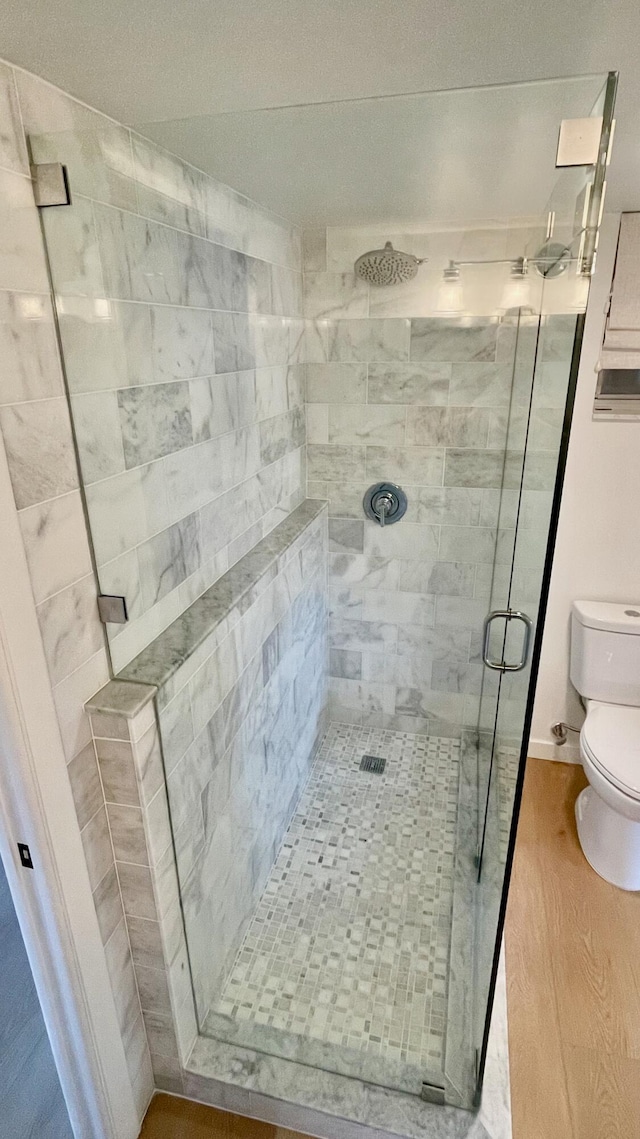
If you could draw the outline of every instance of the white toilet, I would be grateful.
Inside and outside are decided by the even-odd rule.
[[[575,807],[578,833],[583,853],[592,867],[601,877],[622,889],[640,891],[640,606],[576,600],[572,607],[570,680],[584,700],[587,713],[580,735],[581,762],[590,785],[579,794]]]

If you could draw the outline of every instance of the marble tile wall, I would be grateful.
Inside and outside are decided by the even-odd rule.
[[[141,1120],[154,1085],[115,865],[112,838],[90,725],[82,705],[109,677],[108,658],[96,604],[97,587],[93,574],[60,359],[58,353],[43,242],[29,174],[27,132],[44,117],[58,127],[86,109],[39,80],[0,62],[0,443],[6,453],[61,734],[100,929],[121,1027],[135,1100]]]
[[[117,681],[109,681],[88,704],[96,753],[116,859],[115,867],[124,909],[113,936],[114,953],[123,952],[129,944],[139,999],[134,1003],[132,991],[120,991],[119,998],[125,1017],[139,1016],[142,1033],[149,1044],[154,1085],[165,1090],[182,1092],[181,1064],[193,1045],[197,1033],[184,928],[182,922],[161,745],[154,703],[155,686]]]
[[[27,116],[30,149],[36,162],[60,161],[67,165],[73,205],[43,214],[78,449],[101,591],[126,596],[129,623],[106,627],[115,672],[119,670],[304,497],[304,386],[301,360],[303,339],[300,237],[291,226],[120,125],[77,105],[59,114],[39,104],[34,80],[21,74],[18,81]]]
[[[477,725],[481,679],[480,634],[495,576],[506,581],[512,554],[524,442],[530,448],[520,517],[524,531],[519,572],[529,576],[527,599],[540,575],[562,423],[575,316],[544,316],[536,368],[532,411],[529,415],[538,329],[536,320],[516,327],[513,320],[479,316],[460,318],[421,316],[416,293],[405,289],[403,315],[380,315],[381,292],[345,269],[356,243],[353,233],[328,231],[304,233],[304,309],[306,318],[308,493],[329,500],[331,718],[430,734],[459,735],[463,727]],[[384,530],[364,517],[361,500],[367,487],[383,478],[401,484],[410,502],[403,521]]]
[[[267,879],[310,768],[315,749],[325,725],[327,654],[326,630],[327,556],[326,513],[316,511],[313,519],[282,554],[242,605],[235,606],[235,621],[210,649],[189,656],[158,691],[158,708],[181,894],[198,1017],[201,1026],[226,976]]]

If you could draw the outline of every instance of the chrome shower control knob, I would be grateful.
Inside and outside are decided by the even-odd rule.
[[[401,487],[389,482],[380,482],[369,487],[364,496],[363,503],[365,514],[371,519],[383,526],[392,524],[400,520],[405,514],[407,507],[407,497]]]

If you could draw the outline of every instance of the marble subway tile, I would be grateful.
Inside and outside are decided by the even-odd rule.
[[[72,412],[83,480],[87,484],[115,475],[125,470],[125,458],[117,395],[113,390],[72,396]]]
[[[117,868],[125,915],[143,918],[156,921],[159,917],[154,892],[151,872],[148,866],[125,863],[120,863]]]
[[[113,864],[114,858],[106,811],[102,805],[93,817],[80,832],[92,890],[95,890]]]
[[[151,327],[154,375],[157,381],[172,381],[212,375],[214,371],[213,333],[210,314],[204,310],[153,306],[151,310]]]
[[[90,298],[101,301],[105,296],[105,290],[93,203],[87,199],[77,198],[71,205],[61,209],[51,209],[42,215],[58,311],[64,316],[68,298],[72,298],[69,307],[74,312],[76,298]]]
[[[86,495],[94,548],[98,565],[108,562],[167,526],[169,517],[164,470],[160,464],[154,463],[146,467],[132,470],[88,487]]]
[[[194,443],[202,442],[245,427],[259,418],[267,418],[257,414],[257,374],[253,369],[245,372],[237,372],[192,380],[189,384]],[[271,414],[286,410],[286,399],[284,407],[276,406]]]
[[[107,803],[106,809],[110,827],[116,861],[145,866],[149,864],[149,859],[142,819],[142,813],[139,807],[128,806],[117,804]]]
[[[133,757],[132,746],[129,740],[121,740],[96,738],[95,743],[106,802],[116,804],[138,807],[140,800]]]
[[[324,445],[328,444],[328,433],[329,409],[327,404],[315,403],[317,404],[307,404],[306,409],[306,433],[307,443]]]
[[[109,869],[93,891],[93,897],[103,945],[107,942],[123,918],[124,914],[116,869],[113,863]]]
[[[416,519],[419,523],[459,525],[478,525],[481,520],[481,512],[483,505],[483,490],[475,487],[440,487],[430,488],[420,487],[409,493],[411,498],[415,495],[417,499]]]
[[[154,717],[153,723],[135,741],[133,746],[135,766],[141,800],[143,805],[148,804],[160,789],[164,781],[164,773],[163,754],[158,727]],[[162,746],[165,747],[165,732],[163,726]]]
[[[415,558],[437,558],[440,532],[438,526],[410,524],[403,520],[394,526],[382,528],[377,523],[369,522],[365,525],[364,538],[364,551],[367,556],[394,558],[410,557]]]
[[[87,660],[77,669],[53,688],[53,696],[64,749],[67,761],[71,760],[91,739],[91,730],[89,718],[84,709],[84,705],[91,695],[104,685],[109,677],[109,667],[105,649],[102,645],[100,650]]]
[[[352,481],[356,479],[364,479],[366,475],[366,455],[364,446],[336,446],[308,445],[307,452],[308,475],[310,479],[322,480],[326,479],[344,481]]]
[[[225,373],[242,371],[256,367],[256,352],[249,318],[243,314],[237,313],[215,312],[212,315],[216,373]]]
[[[94,578],[91,574],[42,602],[36,608],[50,677],[53,684],[58,684],[103,647],[103,627],[99,619],[97,607],[97,586]]]
[[[33,293],[4,292],[0,293],[0,359],[2,363],[2,381],[0,385],[0,404],[9,404],[64,395],[50,297]]]
[[[412,363],[394,364],[371,363],[368,372],[368,401],[372,403],[386,403],[434,405],[447,405],[452,365],[447,363]]]
[[[355,405],[329,405],[329,442],[337,444],[381,444],[389,447],[395,445],[403,446],[405,442],[406,413],[404,407],[400,408],[388,405],[369,405],[362,407]]]
[[[24,175],[0,168],[0,288],[21,292],[47,295],[49,291],[38,213],[34,203],[31,181]]]
[[[103,801],[102,790],[94,746],[91,741],[68,765],[68,772],[79,826],[81,830],[97,812],[101,806]]]
[[[204,175],[172,155],[134,133],[131,140],[138,208],[144,215],[173,226],[203,235],[206,227],[204,187]]]
[[[86,525],[79,491],[75,490],[64,495],[23,509],[18,515],[28,564],[34,599],[38,603],[91,572],[91,564]]]
[[[427,486],[441,486],[443,481],[444,458],[445,453],[443,448],[411,447],[381,447],[368,445],[366,452],[366,477],[370,482],[389,479],[400,484],[406,483],[410,485]]]
[[[471,487],[500,487],[503,478],[504,452],[499,450],[480,450],[471,448],[461,449],[449,448],[446,453],[444,476],[444,486]]]
[[[411,445],[455,447],[459,448],[486,447],[491,419],[491,413],[486,408],[460,407],[418,407],[413,410],[407,421],[407,443]]]
[[[480,363],[455,363],[451,365],[451,379],[449,389],[449,405],[472,406],[504,407],[509,405],[511,394],[513,371],[512,364]]]
[[[305,274],[304,311],[305,317],[312,319],[345,318],[368,317],[369,285],[351,273],[305,273]]]
[[[144,385],[153,381],[151,337],[150,306],[116,301],[104,298],[65,297],[58,305],[59,326],[65,361],[65,371],[71,394]]]
[[[326,363],[328,364],[307,364],[306,369],[306,398],[309,403],[352,404],[362,404],[366,403],[367,387],[367,364]]]
[[[160,384],[117,391],[117,396],[126,468],[136,467],[191,445],[193,441],[189,395],[189,385],[183,381],[169,384]]]
[[[476,566],[472,564],[442,561],[435,564],[429,573],[428,582],[428,591],[433,594],[441,595],[470,597],[474,596],[476,577]],[[401,574],[399,588],[403,588]]]
[[[167,594],[173,590],[197,569],[200,561],[200,537],[197,515],[190,515],[147,541],[138,548],[138,555],[143,599],[147,608],[152,606]]]
[[[351,520],[329,519],[329,551],[341,553],[362,553],[364,549],[364,521]]]
[[[0,408],[0,428],[3,434],[16,505],[20,509],[66,493],[76,488],[79,483],[66,401],[62,397]]]
[[[133,300],[165,304],[184,304],[184,284],[187,266],[178,254],[178,238],[184,236],[172,229],[127,212],[96,204],[94,206],[95,228],[104,278],[104,290],[99,294],[122,300]]]
[[[339,649],[332,649],[330,652],[330,661],[329,668],[330,676],[354,680],[358,680],[362,679],[362,654],[356,651]]]
[[[406,320],[362,319],[329,321],[327,330],[329,360],[346,362],[353,361],[405,361],[409,359],[410,321]]]
[[[439,556],[441,560],[462,563],[484,564],[493,562],[495,553],[496,537],[495,530],[490,528],[441,526]]]
[[[132,1031],[140,1015],[140,1006],[136,981],[126,927],[123,920],[105,946],[105,955],[115,1001],[118,1019],[126,1051],[126,1044],[131,1038]]]
[[[410,357],[412,361],[440,361],[451,362],[492,361],[496,359],[498,323],[478,321],[470,325],[464,324],[460,321],[437,318],[411,320],[411,336]]]

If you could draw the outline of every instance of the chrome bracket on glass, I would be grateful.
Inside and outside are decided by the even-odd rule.
[[[523,612],[507,609],[505,610],[496,610],[488,614],[484,621],[483,644],[483,662],[487,668],[503,673],[520,671],[525,668],[529,658],[533,627],[533,623],[530,617]],[[512,620],[519,620],[526,626],[521,658],[517,664],[508,664],[503,660],[499,662],[489,659],[489,642],[492,622],[499,617],[508,622]]]

